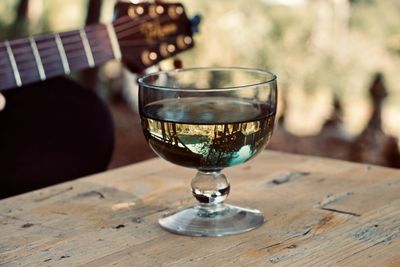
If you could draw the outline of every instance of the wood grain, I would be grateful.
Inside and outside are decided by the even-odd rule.
[[[400,171],[386,168],[334,160],[272,152],[265,152],[249,163],[225,170],[231,181],[232,191],[228,203],[260,209],[268,220],[262,227],[244,234],[215,238],[186,237],[167,233],[158,226],[157,219],[163,214],[194,203],[188,185],[195,171],[172,165],[160,159],[151,160],[0,201],[0,265],[11,266],[217,266],[400,266]]]

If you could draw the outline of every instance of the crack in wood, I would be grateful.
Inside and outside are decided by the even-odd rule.
[[[71,187],[66,188],[62,190],[56,192],[47,196],[40,198],[35,199],[34,201],[36,202],[40,202],[51,198],[55,196],[60,195],[66,192],[73,190],[73,189],[72,185]]]
[[[274,179],[269,182],[268,181],[268,185],[273,186],[275,186],[291,182],[298,179],[308,175],[311,174],[308,172],[290,172],[290,173],[281,177],[277,178]]]
[[[305,232],[301,235],[303,236],[307,236],[306,235],[311,232],[312,228],[309,229]]]
[[[102,193],[98,191],[93,190],[91,191],[90,191],[78,194],[77,197],[86,197],[97,196],[100,198],[98,199],[102,199],[105,198],[103,194]]]
[[[312,228],[310,228],[305,231],[305,232],[298,234],[295,235],[287,238],[282,241],[269,245],[265,247],[260,248],[259,250],[263,250],[278,246],[284,244],[286,242],[295,238],[305,236],[311,232]],[[289,247],[286,247],[286,248],[290,248]],[[293,248],[294,247],[290,247],[291,248]]]
[[[273,244],[265,247],[260,248],[259,250],[263,250],[268,249],[273,247],[278,246],[285,242],[289,240],[290,238],[289,239],[285,239],[284,241],[276,243]]]
[[[322,210],[329,211],[337,213],[349,215],[357,217],[359,217],[362,215],[354,212],[352,212],[346,211],[333,208],[329,208],[325,206],[329,206],[327,205],[337,202],[348,196],[353,195],[353,192],[344,192],[342,193],[341,193],[333,195],[328,195],[325,199],[318,203],[315,207],[320,209]]]
[[[117,225],[112,227],[112,229],[120,229],[125,227],[125,225],[123,224],[119,224]]]
[[[342,193],[341,193],[333,195],[329,195],[322,201],[316,206],[320,207],[324,207],[335,202],[339,201],[348,196],[353,195],[353,192],[344,192]]]
[[[340,210],[332,208],[320,207],[321,210],[324,210],[333,212],[343,214],[349,215],[357,217],[359,217],[362,215],[360,214],[359,214],[352,212]]]
[[[64,258],[69,258],[72,256],[68,255],[64,255],[60,257],[59,260],[66,259]]]
[[[391,238],[394,236],[390,236],[386,238],[377,242],[376,242],[373,244],[367,247],[357,251],[353,253],[338,261],[336,262],[339,263],[354,256],[367,250],[375,246],[389,241],[393,239]]]
[[[22,225],[21,228],[28,228],[34,225],[35,224],[30,223],[26,223]]]

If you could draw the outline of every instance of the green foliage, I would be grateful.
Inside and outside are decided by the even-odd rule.
[[[303,90],[312,93],[322,90],[329,90],[341,94],[364,94],[373,73],[380,71],[384,73],[392,92],[400,91],[400,84],[397,79],[396,69],[400,62],[400,2],[396,0],[378,1],[354,1],[346,3],[346,1],[308,1],[301,5],[291,6],[267,5],[266,1],[248,0],[234,0],[228,1],[218,0],[214,1],[184,1],[188,10],[202,14],[204,19],[201,25],[201,33],[196,38],[197,44],[196,49],[184,55],[185,66],[229,65],[246,66],[270,69],[277,73],[281,84],[288,90]],[[341,2],[345,4],[335,4]]]

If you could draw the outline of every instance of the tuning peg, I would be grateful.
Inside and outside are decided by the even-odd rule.
[[[163,14],[165,10],[163,6],[158,4],[156,5],[151,5],[149,8],[148,12],[151,18],[152,16],[153,18],[159,16]]]
[[[176,50],[176,49],[175,45],[171,44],[163,43],[160,45],[160,53],[162,57],[168,57],[170,54],[175,52]]]
[[[193,41],[192,37],[189,36],[179,35],[176,40],[177,47],[180,49],[184,49],[186,48],[193,43]]]
[[[184,12],[184,10],[182,6],[178,5],[170,5],[167,12],[170,18],[173,19],[178,19]]]
[[[157,53],[146,50],[144,50],[141,55],[141,60],[144,65],[149,65],[153,64],[154,61],[158,59]]]
[[[199,25],[201,21],[201,17],[198,13],[197,15],[193,16],[190,20],[192,32],[194,33],[198,33],[199,31]]]
[[[133,19],[144,14],[144,8],[141,6],[133,7],[132,5],[128,10],[128,15]]]

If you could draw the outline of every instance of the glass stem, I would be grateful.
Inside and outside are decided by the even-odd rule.
[[[220,171],[198,171],[196,175],[192,180],[191,184],[193,196],[200,202],[202,206],[207,207],[214,206],[218,204],[222,204],[228,195],[230,190],[230,185],[228,180],[224,174],[220,173]]]

